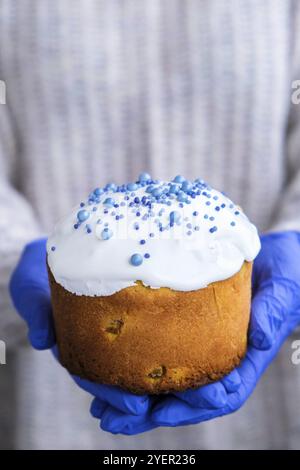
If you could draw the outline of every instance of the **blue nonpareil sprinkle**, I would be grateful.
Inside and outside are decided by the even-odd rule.
[[[143,245],[147,242],[143,239],[141,241],[140,239],[140,244]]]
[[[225,208],[226,206],[225,202],[224,204],[223,202],[221,205],[221,208]]]
[[[204,215],[204,219],[208,219],[209,216],[206,214]]]
[[[114,199],[109,197],[108,199],[107,197],[103,203],[105,206],[109,207],[113,207],[115,202],[114,203]]]
[[[199,231],[200,227],[199,226],[195,226],[194,229],[195,231]]]
[[[213,196],[214,201],[215,200],[218,200],[218,196],[214,195],[216,196]]]
[[[95,212],[96,210],[97,212],[97,207],[95,205],[92,210]]]
[[[240,212],[239,211],[235,211],[234,213],[235,215],[239,215]]]
[[[149,253],[145,253],[144,256],[146,259],[150,258],[150,254]]]
[[[206,203],[207,206],[211,205],[211,203],[212,202],[208,201]]]
[[[142,214],[138,211],[136,213],[137,218],[138,217]]]
[[[192,229],[192,225],[193,224],[190,223],[186,224],[186,227],[190,229],[191,227]]]
[[[80,210],[77,214],[77,217],[80,222],[83,222],[88,219],[90,215],[89,211],[82,209],[84,210]]]
[[[97,198],[98,197],[104,192],[102,188],[97,188],[94,190],[94,194]]]
[[[112,237],[113,233],[110,229],[106,227],[101,233],[101,238],[104,240],[108,240]]]
[[[134,199],[134,203],[139,204],[140,202],[140,198],[139,197],[135,197]]]
[[[54,247],[53,245],[51,248],[51,251],[55,251],[56,249],[55,245]]]
[[[171,223],[178,223],[180,220],[181,216],[179,212],[177,211],[171,211],[169,215],[170,224]]]
[[[85,205],[84,201],[83,203],[82,201],[80,204],[80,207],[84,207]]]
[[[215,220],[215,217],[211,216],[209,218],[210,222],[211,221]]]
[[[198,214],[197,210],[196,212],[195,210],[193,213],[193,216],[197,216]]]
[[[79,228],[79,224],[77,223],[74,224],[74,229],[78,229]]]
[[[179,175],[177,175],[173,180],[173,182],[178,183],[182,183],[186,180],[185,179],[183,176]]]
[[[92,231],[91,226],[88,224],[87,223],[86,228],[87,233],[91,233]]]
[[[130,259],[130,263],[134,266],[138,266],[142,264],[143,260],[143,258],[140,254],[136,253],[132,255]]]
[[[216,211],[220,211],[220,207],[218,206],[216,206],[215,209]]]
[[[151,232],[149,235],[150,238],[153,238],[154,237],[154,233]]]
[[[233,220],[230,224],[231,226],[235,226],[236,224]]]
[[[188,236],[192,235],[192,231],[190,229],[187,233]]]
[[[215,226],[214,226],[213,227],[209,229],[210,234],[211,233],[215,233],[213,232],[217,231],[217,227]]]
[[[129,183],[128,185],[127,183],[127,187],[126,185],[128,191],[133,191],[137,189],[138,189],[138,185],[135,183]]]

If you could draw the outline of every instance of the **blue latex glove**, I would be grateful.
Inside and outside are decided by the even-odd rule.
[[[50,295],[46,265],[46,239],[41,239],[33,242],[26,246],[24,251],[11,279],[10,286],[10,291],[13,302],[18,312],[26,322],[29,329],[28,338],[33,347],[38,350],[51,349],[57,359],[57,352],[55,334],[51,308]],[[154,401],[147,396],[138,396],[115,387],[97,384],[80,378],[76,376],[72,376],[75,382],[83,389],[97,398],[92,407],[92,414],[100,417],[104,414],[101,424],[102,428],[114,432],[113,426],[111,424],[118,413],[127,419],[127,427],[130,433],[138,433],[156,426],[148,420],[146,425],[142,424],[146,416],[148,417]],[[240,381],[233,375],[213,387],[209,385],[198,390],[192,401],[197,397],[197,404],[209,408],[219,408],[225,406],[227,399],[226,389],[235,389]]]
[[[101,410],[97,398],[93,401],[91,411],[94,416],[102,419],[102,428],[114,433],[133,434],[151,429],[155,426],[173,426],[193,424],[234,412],[242,406],[254,389],[263,372],[275,357],[284,341],[300,322],[300,234],[295,232],[285,232],[261,236],[262,249],[255,261],[253,273],[253,296],[249,338],[249,347],[245,358],[241,365],[226,378],[219,382],[174,396],[170,395],[152,402],[152,409],[137,417],[125,415],[121,412],[108,408]],[[213,397],[222,397],[220,401],[212,406],[208,406],[204,403],[208,397],[211,402]],[[224,405],[220,405],[223,399]]]

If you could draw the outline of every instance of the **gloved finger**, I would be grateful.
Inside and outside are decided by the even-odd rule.
[[[131,415],[125,414],[111,407],[107,407],[102,416],[100,427],[105,431],[109,432],[113,434],[118,434],[133,435],[142,433],[153,429],[159,426],[150,420],[150,410],[146,413],[142,415]]]
[[[193,407],[199,407],[211,409],[217,408],[221,408],[226,405],[227,399],[227,394],[223,384],[220,382],[216,382],[211,384],[205,385],[196,389],[192,389],[182,392],[178,392],[174,393],[175,396],[186,402]]]
[[[226,407],[216,409],[198,408],[193,407],[181,400],[175,397],[169,397],[154,406],[151,416],[152,422],[160,426],[177,426],[181,425],[194,424],[214,418],[223,415],[226,411]]]
[[[119,387],[95,383],[77,376],[72,376],[74,380],[81,388],[108,404],[122,412],[137,415],[145,414],[149,408],[150,404],[148,395],[137,395],[123,390]]]
[[[97,398],[94,398],[92,401],[91,405],[90,410],[91,415],[95,418],[101,419],[103,414],[105,410],[108,406],[107,403],[106,403],[102,401]]]
[[[260,350],[267,350],[273,345],[276,339],[277,333],[289,313],[293,311],[295,304],[295,288],[291,281],[282,279],[270,279],[262,284],[254,297],[252,301],[249,340],[251,345]]]
[[[26,246],[19,262],[11,278],[9,286],[10,292],[14,306],[21,316],[27,323],[29,330],[28,337],[33,347],[37,349],[45,349],[49,348],[55,344],[55,335],[53,322],[49,287],[46,266],[46,240],[42,239],[34,242]]]
[[[241,378],[239,372],[235,368],[232,372],[222,378],[221,381],[225,388],[228,394],[229,393],[233,393],[237,391],[241,385]]]

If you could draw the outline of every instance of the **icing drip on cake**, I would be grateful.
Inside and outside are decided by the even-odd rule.
[[[229,278],[239,271],[244,261],[252,261],[259,252],[260,242],[256,228],[233,202],[222,193],[212,188],[199,178],[192,182],[179,175],[170,182],[154,180],[146,173],[142,173],[136,182],[118,186],[112,183],[102,188],[96,188],[87,199],[74,209],[69,216],[57,224],[47,243],[48,263],[56,281],[69,291],[78,295],[99,296],[110,295],[124,288],[134,285],[138,279],[151,288],[168,287],[175,290],[186,291],[202,288],[213,282]]]

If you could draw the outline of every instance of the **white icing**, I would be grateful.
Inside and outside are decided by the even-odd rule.
[[[151,209],[155,215],[143,221],[142,216],[149,211],[146,207],[128,207],[124,197],[132,194],[132,190],[127,193],[108,191],[101,196],[98,204],[85,205],[84,209],[90,211],[90,216],[78,229],[74,229],[74,225],[77,221],[78,205],[69,216],[57,224],[47,243],[48,263],[56,281],[69,291],[78,295],[99,296],[110,295],[132,285],[138,280],[153,288],[168,287],[175,290],[188,291],[202,288],[215,281],[223,280],[232,276],[239,271],[244,261],[253,261],[260,249],[260,242],[256,228],[241,211],[229,199],[219,192],[210,188],[205,191],[211,195],[209,199],[201,194],[194,199],[190,198],[191,203],[180,207],[177,199],[172,200],[171,206],[154,202]],[[166,227],[170,220],[169,213],[175,210],[181,213],[181,223],[160,232],[155,220],[159,220]],[[135,253],[143,254],[150,253],[150,259],[143,258],[143,263],[139,266],[133,266],[130,262],[130,256]],[[113,198],[115,203],[127,205],[109,209],[105,215],[103,201],[109,197]],[[101,234],[107,222],[114,235],[108,240],[103,240]],[[149,196],[145,186],[134,191],[135,195],[141,199],[144,195]],[[216,211],[215,207],[225,203],[226,207]],[[208,230],[214,226],[218,228],[213,234]],[[117,214],[122,214],[123,218],[119,220],[114,219]],[[134,228],[134,223],[139,223],[139,231]],[[87,233],[86,224],[90,227],[92,233]],[[140,239],[145,239],[147,243],[140,245]],[[213,221],[203,217],[216,217]],[[151,232],[155,235],[153,239],[148,236]],[[158,215],[161,209],[164,209],[163,215]],[[136,211],[140,211],[140,217],[136,216]],[[97,211],[92,211],[92,207],[97,207]],[[210,206],[206,205],[207,200],[211,202]],[[197,216],[192,215],[194,211],[198,212]],[[185,226],[190,223],[191,229]],[[219,200],[213,200],[214,195]],[[102,223],[96,223],[100,218]],[[197,225],[200,230],[194,230]],[[234,214],[238,209],[239,215]],[[231,222],[237,224],[232,227]],[[186,234],[190,230],[192,235]],[[55,251],[51,249],[54,245]]]

